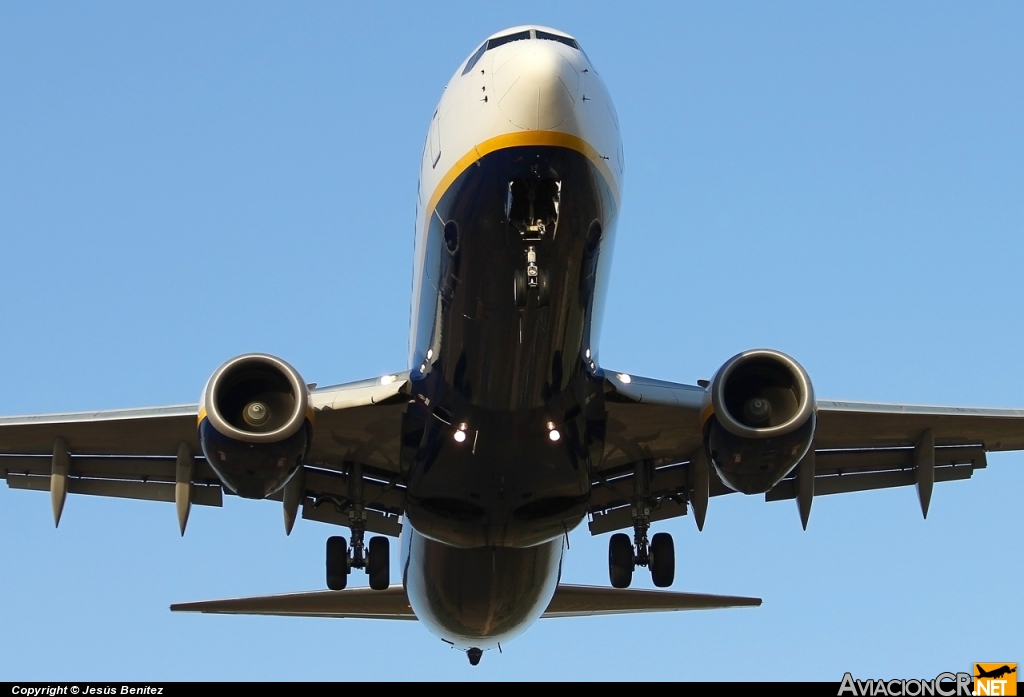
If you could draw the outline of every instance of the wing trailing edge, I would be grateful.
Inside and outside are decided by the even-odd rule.
[[[757,607],[763,603],[760,598],[639,589],[619,589],[606,587],[560,584],[556,590],[554,597],[542,617],[547,618],[570,617],[693,610],[720,609],[739,607]]]
[[[383,591],[361,588],[338,591],[327,590],[174,604],[170,609],[175,612],[195,612],[219,614],[272,615],[277,616],[416,620],[403,586],[396,584]],[[757,598],[635,589],[622,589],[560,584],[542,618],[553,618],[691,610],[717,609],[760,606],[762,601]]]

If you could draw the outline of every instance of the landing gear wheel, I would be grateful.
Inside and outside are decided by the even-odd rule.
[[[349,563],[348,546],[344,537],[333,536],[327,539],[326,552],[326,569],[327,585],[330,590],[342,590],[346,588],[349,571]]]
[[[526,306],[527,300],[527,282],[525,270],[519,269],[514,272],[514,297],[516,306],[521,308]]]
[[[658,533],[653,536],[650,544],[649,563],[653,584],[658,588],[670,587],[674,580],[675,564],[674,541],[669,533]]]
[[[370,587],[375,590],[386,590],[390,584],[390,562],[389,539],[385,537],[375,536],[370,539],[368,552],[367,569]]]
[[[609,539],[609,574],[611,585],[616,588],[626,588],[630,587],[634,566],[633,544],[625,533],[617,533]]]
[[[550,283],[548,271],[545,269],[540,271],[538,275],[537,298],[537,307],[547,307],[550,303]]]

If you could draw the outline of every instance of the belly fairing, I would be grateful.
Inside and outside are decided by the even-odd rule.
[[[432,633],[460,648],[491,648],[520,634],[542,615],[553,597],[559,578],[563,548],[561,539],[528,548],[491,548],[459,549],[428,539],[410,530],[406,545],[403,581],[414,613]]]

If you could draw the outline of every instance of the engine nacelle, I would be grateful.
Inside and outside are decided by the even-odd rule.
[[[743,352],[727,361],[710,382],[704,397],[704,430],[706,451],[721,480],[732,489],[747,494],[764,493],[788,475],[807,452],[812,442],[816,425],[815,402],[810,379],[802,367],[789,356],[775,350],[759,349]]]
[[[296,370],[278,358],[263,354],[246,354],[229,360],[212,375],[203,392],[199,417],[199,437],[204,455],[225,486],[244,498],[262,499],[282,488],[303,462],[309,448],[312,416],[307,387]]]

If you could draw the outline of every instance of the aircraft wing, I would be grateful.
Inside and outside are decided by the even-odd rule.
[[[975,470],[987,467],[986,452],[1024,449],[1024,410],[884,404],[818,400],[815,405],[818,420],[811,452],[787,477],[764,495],[767,501],[799,498],[805,527],[812,496],[918,485],[923,476],[926,486],[918,486],[923,510],[926,514],[932,483],[971,478]],[[632,527],[631,509],[636,497],[634,486],[638,472],[646,471],[650,484],[651,521],[655,521],[693,513],[695,476],[707,471],[709,498],[734,492],[721,482],[712,467],[702,467],[703,449],[699,418],[704,388],[609,372],[605,379],[605,395],[608,408],[605,449],[594,477],[590,521],[592,535]],[[934,444],[934,471],[921,474],[914,455],[924,434],[930,431]],[[702,510],[697,523],[702,526]],[[805,479],[801,489],[801,470]]]
[[[201,453],[197,432],[198,405],[191,405],[28,416],[0,417],[0,469],[10,488],[50,491],[57,523],[67,494],[87,494],[178,503],[186,495],[185,519],[189,505],[221,506],[224,490],[219,479]],[[368,513],[367,530],[398,536],[404,496],[398,481],[401,419],[408,401],[408,373],[312,390],[310,397],[316,425],[303,477],[300,503],[303,518],[347,526],[349,517],[342,511],[348,494],[350,462],[363,465]],[[271,499],[283,500],[280,492]]]

